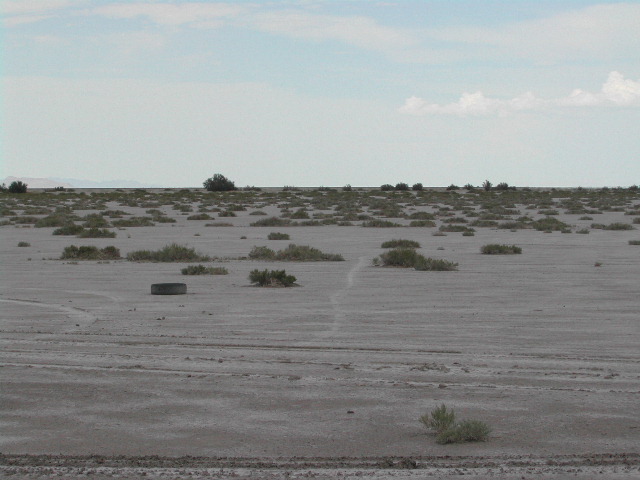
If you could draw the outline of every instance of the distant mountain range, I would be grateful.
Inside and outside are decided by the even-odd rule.
[[[60,186],[67,188],[157,188],[161,188],[164,186],[151,184],[144,184],[136,181],[124,180],[95,181],[91,180],[68,178],[59,178],[55,177],[47,178],[17,177],[10,176],[3,179],[0,183],[5,183],[7,186],[14,181],[21,181],[27,184],[31,188],[54,188]]]

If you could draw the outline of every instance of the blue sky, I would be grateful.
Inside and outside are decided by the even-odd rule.
[[[640,181],[640,2],[532,1],[280,1],[229,2],[199,1],[4,0],[0,4],[2,19],[2,120],[0,176],[55,177],[101,180],[124,179],[171,187],[197,186],[215,173],[223,173],[241,186],[331,186],[421,182],[426,185],[479,184],[485,179],[523,186],[627,186]]]

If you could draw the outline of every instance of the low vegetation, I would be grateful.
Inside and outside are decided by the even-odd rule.
[[[382,263],[383,266],[407,268],[413,268],[419,271],[453,271],[457,270],[458,264],[447,260],[428,258],[416,252],[415,248],[395,248],[380,255],[378,259],[374,259],[374,263]]]
[[[272,232],[268,234],[268,240],[290,240],[290,235],[286,233],[276,232]]]
[[[343,255],[335,254],[325,253],[313,247],[307,246],[299,246],[291,243],[287,248],[277,252],[265,246],[255,246],[248,255],[249,259],[258,260],[293,261],[344,261]]]
[[[208,267],[199,263],[198,265],[190,265],[182,269],[181,270],[182,275],[226,275],[230,272],[224,267]]]
[[[382,243],[381,248],[415,248],[413,249],[421,248],[419,242],[411,240],[401,239],[395,239],[387,241]]]
[[[94,246],[81,246],[79,247],[73,245],[65,247],[61,256],[60,259],[67,260],[113,260],[121,258],[119,249],[113,246],[110,246],[100,249]]]
[[[455,412],[447,408],[444,403],[440,406],[435,408],[430,414],[426,414],[420,417],[420,422],[427,428],[435,433],[437,443],[442,444],[471,442],[486,441],[492,429],[484,422],[477,420],[463,420],[456,423]]]
[[[249,275],[249,279],[252,284],[263,287],[290,287],[294,285],[297,280],[295,276],[286,274],[286,270],[263,270],[253,269]]]
[[[129,252],[126,257],[128,261],[147,262],[205,262],[210,260],[209,256],[203,255],[196,252],[194,248],[172,243],[156,251],[146,250],[140,250]]]
[[[484,254],[494,255],[497,254],[505,255],[512,254],[521,254],[523,250],[519,247],[514,245],[498,244],[488,244],[481,247],[481,253]]]

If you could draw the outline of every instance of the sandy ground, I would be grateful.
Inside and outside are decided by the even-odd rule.
[[[17,478],[47,478],[56,474],[68,478],[229,478],[424,478],[640,478],[640,247],[628,245],[628,240],[640,238],[637,231],[593,231],[588,235],[479,229],[472,238],[456,233],[433,237],[434,229],[412,228],[313,227],[263,228],[247,226],[254,218],[237,217],[233,227],[212,228],[180,217],[178,224],[120,230],[116,239],[78,239],[51,235],[51,228],[1,227],[2,307],[0,474]],[[181,264],[135,263],[124,261],[70,263],[54,259],[70,244],[117,245],[123,253],[142,248],[156,249],[172,241],[187,244],[206,254],[230,257],[246,255],[254,244],[282,248],[291,242],[265,240],[270,231],[287,231],[293,242],[344,255],[345,262],[285,263],[232,260],[225,262],[229,276],[181,276]],[[494,427],[489,442],[439,446],[417,419],[442,402],[455,409],[459,417],[480,419]],[[420,241],[423,255],[459,262],[458,272],[424,272],[371,266],[372,259],[383,251],[379,244],[395,237]],[[250,287],[246,276],[253,268],[283,268],[298,278],[299,288],[265,289]],[[523,255],[491,256],[479,254],[481,244],[511,243],[523,247]],[[186,282],[187,296],[150,296],[151,283]],[[597,216],[602,223],[620,221],[623,213],[611,212]],[[575,225],[583,224],[574,216],[561,218]],[[16,248],[18,241],[29,241],[30,247]]]

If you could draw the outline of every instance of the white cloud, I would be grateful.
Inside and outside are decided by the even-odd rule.
[[[336,40],[362,48],[376,50],[390,50],[414,46],[417,41],[405,30],[387,27],[380,25],[371,18],[359,16],[344,17],[293,12],[275,12],[256,15],[253,21],[255,28],[266,32],[298,38],[321,41],[326,40]]]
[[[54,11],[76,6],[87,1],[85,0],[5,0],[0,5],[0,13],[3,17],[3,21],[4,25],[9,27],[29,23],[34,23],[52,17]]]
[[[520,111],[547,109],[557,107],[595,107],[599,106],[622,107],[640,106],[640,81],[626,80],[620,72],[613,71],[609,75],[600,92],[594,93],[579,89],[573,90],[568,96],[554,99],[542,99],[529,92],[508,100],[487,97],[480,91],[473,93],[463,93],[461,97],[457,102],[443,105],[433,104],[421,98],[413,96],[407,99],[399,109],[401,113],[417,116],[435,114],[470,116],[506,115]]]
[[[137,3],[120,3],[103,6],[92,9],[90,13],[117,19],[128,18],[145,17],[158,24],[172,26],[191,24],[195,26],[212,25],[219,25],[214,21],[220,18],[237,16],[245,10],[241,5],[222,3],[181,3],[177,4],[169,3]]]

